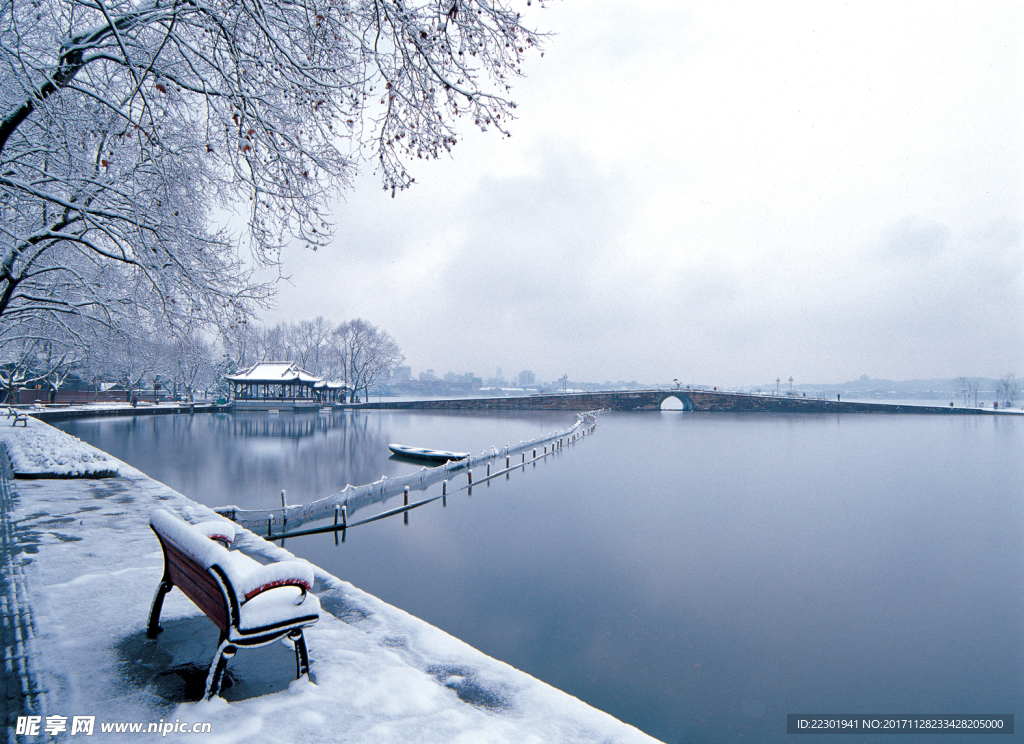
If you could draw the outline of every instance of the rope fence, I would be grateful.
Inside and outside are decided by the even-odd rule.
[[[553,454],[565,445],[576,441],[595,429],[597,410],[577,414],[577,421],[568,428],[511,446],[495,447],[478,455],[392,478],[383,477],[374,483],[358,486],[347,485],[342,491],[305,505],[288,505],[283,491],[281,509],[246,510],[233,505],[214,508],[217,513],[269,539],[327,532],[363,524],[412,509],[454,493],[450,481],[464,475],[467,480],[465,487],[454,489],[471,488],[474,484],[474,468],[485,467],[486,475],[475,483],[479,484]],[[357,522],[349,522],[353,513],[374,503],[381,503],[402,493],[405,502],[402,506]],[[423,490],[439,482],[442,486],[442,495],[408,504],[409,490]],[[298,532],[297,528],[309,522],[333,518],[335,525]],[[505,457],[504,468],[492,473],[493,462]],[[514,464],[517,455],[520,462]]]

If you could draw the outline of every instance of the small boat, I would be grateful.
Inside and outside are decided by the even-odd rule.
[[[402,458],[413,460],[442,464],[449,461],[456,461],[469,457],[469,453],[442,451],[396,444],[389,444],[389,449],[396,455]]]

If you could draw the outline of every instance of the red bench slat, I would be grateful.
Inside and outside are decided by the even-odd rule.
[[[225,633],[229,625],[229,614],[221,588],[211,574],[174,544],[158,533],[160,540],[164,547],[171,581],[217,625]]]

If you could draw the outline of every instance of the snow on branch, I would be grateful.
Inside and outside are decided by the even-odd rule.
[[[246,314],[270,297],[271,287],[254,280],[253,267],[276,264],[282,244],[294,239],[313,247],[326,245],[332,237],[328,209],[339,188],[347,187],[360,159],[373,161],[387,190],[402,190],[414,181],[407,168],[409,160],[438,157],[455,146],[458,119],[505,134],[515,106],[506,96],[527,52],[543,40],[510,8],[511,0],[234,0],[228,3],[181,0],[0,0],[0,325],[9,313],[31,313],[52,323],[64,322],[54,296],[83,317],[116,323],[126,300],[171,327],[211,326]],[[240,208],[247,216],[247,243],[256,261],[244,259],[238,239],[210,229],[213,208]]]

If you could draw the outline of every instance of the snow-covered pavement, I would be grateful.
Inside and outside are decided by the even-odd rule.
[[[167,738],[216,742],[532,742],[653,742],[641,732],[479,651],[314,566],[315,590],[323,609],[319,623],[307,630],[312,680],[294,680],[294,653],[280,644],[240,651],[229,664],[230,684],[219,699],[197,703],[219,636],[215,625],[176,589],[166,597],[161,622],[165,630],[155,641],[145,637],[150,604],[162,572],[162,552],[148,524],[150,508],[160,505],[192,522],[216,517],[213,512],[117,460],[118,477],[17,480],[4,516],[6,616],[27,618],[21,631],[8,624],[6,683],[34,693],[9,709],[8,741],[77,741],[92,724],[92,740],[147,738],[105,729],[122,724],[158,725]],[[59,466],[72,473],[77,440],[33,419],[26,428],[4,427],[0,419],[0,439],[13,451],[20,441],[54,441],[66,460]],[[262,561],[295,557],[241,528],[234,547]],[[39,716],[37,736],[17,733],[14,719],[33,713]],[[209,734],[184,734],[195,724],[209,724]]]
[[[116,475],[120,471],[121,462],[108,454],[31,417],[22,428],[17,426],[10,415],[0,419],[0,442],[4,442],[13,471],[20,477],[59,477]]]

